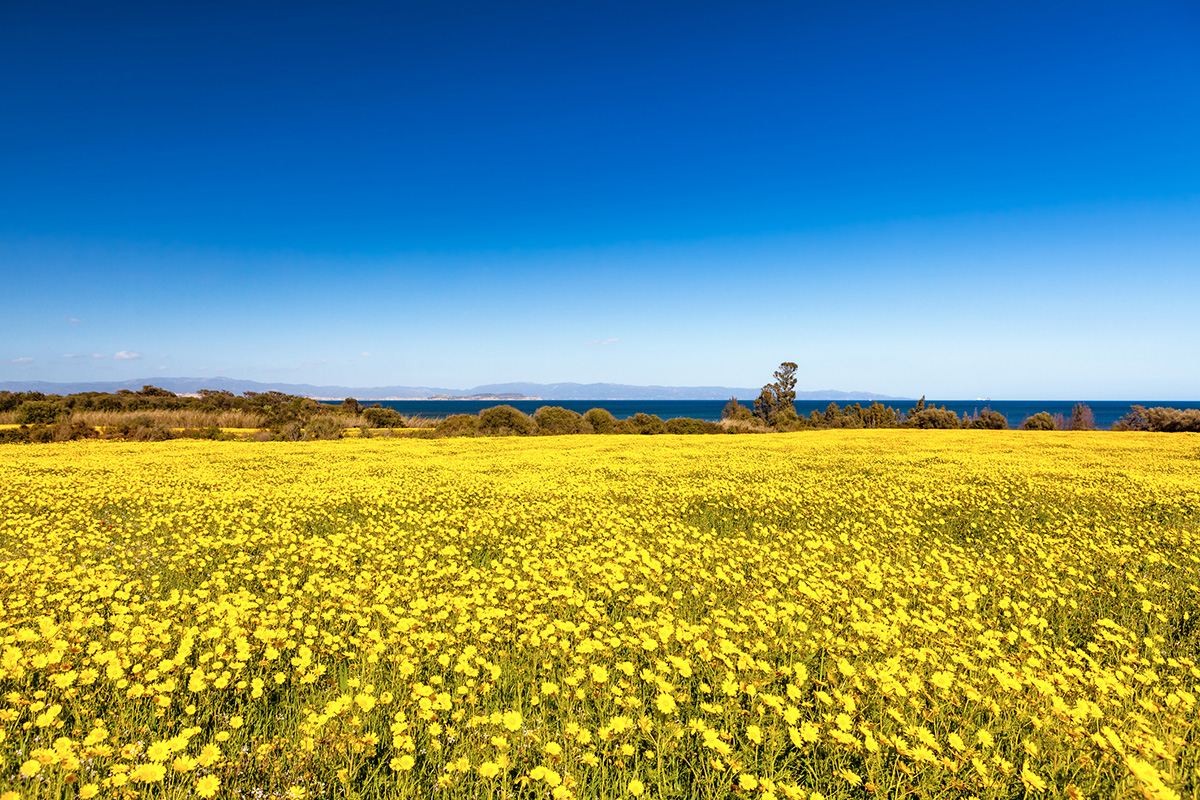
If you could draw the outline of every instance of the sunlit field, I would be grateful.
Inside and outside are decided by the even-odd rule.
[[[1192,797],[1200,790],[1196,700],[1200,643],[1200,436],[895,430],[751,436],[380,439],[298,443],[175,441],[153,444],[86,442],[7,447],[0,454],[0,798],[146,797],[553,798]]]

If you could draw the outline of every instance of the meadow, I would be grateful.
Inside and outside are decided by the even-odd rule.
[[[1179,798],[1200,793],[1196,696],[1200,673],[1200,436],[1115,433],[879,430],[744,436],[607,436],[387,439],[262,443],[177,440],[152,444],[94,441],[8,447],[0,455],[0,798],[745,798]]]

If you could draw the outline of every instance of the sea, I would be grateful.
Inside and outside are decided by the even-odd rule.
[[[397,410],[406,415],[434,418],[442,418],[456,414],[476,414],[483,409],[506,403],[530,415],[543,406],[559,406],[582,413],[594,408],[605,408],[617,418],[627,418],[639,413],[656,415],[665,420],[675,417],[687,417],[704,420],[719,420],[727,400],[399,400],[395,401],[359,401],[365,406],[378,404]],[[1019,427],[1023,420],[1038,412],[1061,414],[1069,421],[1075,401],[1031,400],[928,400],[927,405],[944,406],[961,416],[965,414],[976,415],[984,409],[991,409],[1005,416],[1011,429]],[[1131,410],[1133,405],[1149,407],[1200,408],[1200,401],[1156,401],[1082,401],[1092,409],[1098,429],[1106,430]],[[831,401],[841,406],[853,405],[855,401],[833,400],[799,400],[794,405],[800,416],[808,416],[812,410],[824,411]],[[905,413],[915,405],[915,401],[880,401]],[[866,408],[873,401],[857,401]],[[752,406],[752,401],[744,401],[743,405]]]

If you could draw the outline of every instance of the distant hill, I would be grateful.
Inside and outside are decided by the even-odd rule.
[[[453,395],[466,394],[460,390],[436,387],[387,386],[380,387],[356,388],[342,386],[259,382],[221,377],[196,378],[192,377],[147,377],[116,382],[94,382],[60,383],[36,381],[14,381],[0,382],[0,390],[15,391],[38,391],[49,394],[66,394],[82,392],[114,392],[124,389],[136,391],[149,384],[179,394],[194,393],[202,389],[230,391],[236,395],[249,391],[261,393],[274,390],[292,395],[320,398],[339,398],[354,397],[358,399],[412,398],[422,399],[440,395]]]
[[[355,398],[361,400],[455,398],[475,395],[540,398],[546,400],[722,400],[735,397],[741,400],[751,400],[759,395],[760,388],[709,386],[682,387],[653,385],[645,386],[608,383],[557,383],[547,384],[523,382],[482,385],[463,390],[438,387],[389,386],[359,387],[261,382],[220,377],[197,378],[148,377],[123,381],[58,383],[39,381],[0,381],[0,391],[34,391],[60,395],[84,392],[114,392],[124,389],[136,391],[149,384],[179,394],[194,393],[202,389],[223,390],[234,393],[279,391],[287,394],[319,398]],[[819,390],[796,393],[798,400],[891,401],[912,399],[859,391]]]

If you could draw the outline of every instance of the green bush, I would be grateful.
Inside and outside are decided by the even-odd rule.
[[[1166,432],[1200,432],[1200,409],[1179,409],[1163,407],[1154,407],[1147,410],[1148,421],[1151,431]]]
[[[23,425],[52,425],[60,415],[67,413],[65,408],[53,401],[28,400],[22,403],[16,409],[16,423]]]
[[[52,425],[38,424],[0,431],[0,442],[31,442],[38,443],[59,442],[98,437],[99,433],[94,427],[81,422],[73,422],[63,419]]]
[[[1040,412],[1028,417],[1022,423],[1021,430],[1040,430],[1044,431],[1049,430],[1055,430],[1055,425],[1054,418],[1047,412]]]
[[[598,434],[608,434],[617,433],[619,427],[618,422],[614,416],[608,411],[602,408],[592,408],[583,415],[585,422],[589,424],[594,432]]]
[[[28,443],[30,440],[30,428],[27,426],[22,426],[18,428],[8,428],[0,429],[0,444],[23,443]]]
[[[333,440],[342,438],[343,426],[339,421],[331,416],[319,416],[314,418],[304,427],[303,440],[307,441],[314,440]]]
[[[905,423],[907,427],[930,429],[955,429],[961,427],[961,422],[956,413],[943,407],[939,408],[930,406],[914,412],[910,415]]]
[[[724,433],[724,429],[719,423],[691,418],[680,417],[667,420],[665,424],[666,432],[672,434],[705,434]]]
[[[279,440],[292,442],[301,440],[304,432],[303,427],[299,421],[292,420],[279,426],[278,435]]]
[[[771,418],[771,426],[780,431],[794,431],[811,426],[806,420],[800,418],[793,406],[789,405],[777,410]],[[861,423],[854,425],[854,427],[861,427]],[[844,417],[839,419],[848,419]]]
[[[648,415],[643,412],[639,412],[628,420],[629,425],[633,433],[644,435],[662,434],[666,432],[666,427],[664,421],[656,415]]]
[[[478,429],[480,420],[478,416],[467,414],[457,414],[438,421],[434,429],[438,435],[447,436],[475,436]]]
[[[591,427],[580,413],[560,407],[549,407],[543,406],[536,410],[533,417],[539,435],[555,435],[589,433],[593,432]]]
[[[482,410],[479,415],[479,432],[489,435],[528,435],[534,432],[535,428],[534,420],[511,405],[501,405]]]
[[[735,398],[731,398],[722,410],[722,419],[735,420],[748,420],[753,417],[753,413],[751,409],[743,405]]]
[[[55,441],[54,430],[52,426],[48,425],[37,424],[29,427],[28,432],[29,441],[35,443],[47,443]]]
[[[164,441],[173,438],[172,432],[160,422],[147,415],[139,415],[106,430],[105,437],[144,442],[151,442]]]
[[[407,425],[402,414],[393,408],[386,408],[376,404],[362,411],[362,415],[369,421],[372,427],[379,428],[403,428]]]
[[[1000,430],[1007,429],[1008,425],[1006,417],[998,412],[985,408],[970,424],[968,427],[974,429]]]
[[[1167,407],[1157,407],[1147,408],[1143,406],[1135,405],[1130,412],[1113,425],[1113,431],[1191,432],[1200,432],[1200,409],[1179,409]]]

